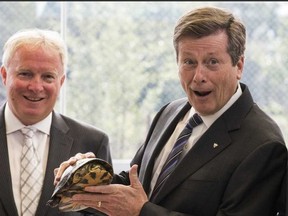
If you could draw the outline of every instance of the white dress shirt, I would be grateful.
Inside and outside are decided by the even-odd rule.
[[[13,193],[15,202],[19,216],[21,213],[21,205],[20,182],[20,166],[21,160],[20,160],[22,148],[22,144],[24,139],[24,137],[20,130],[21,128],[25,127],[17,118],[12,112],[10,108],[8,102],[5,107],[5,117],[6,131],[9,159],[10,169],[12,181]],[[35,144],[35,148],[40,159],[43,167],[43,175],[45,175],[46,165],[48,156],[50,128],[52,120],[52,113],[50,113],[45,119],[31,126],[38,129],[33,137],[33,144]]]

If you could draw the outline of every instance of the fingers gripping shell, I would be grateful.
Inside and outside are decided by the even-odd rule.
[[[79,211],[84,209],[88,207],[75,204],[72,203],[71,199],[74,194],[85,193],[84,188],[88,186],[107,185],[111,183],[114,174],[112,166],[104,160],[97,158],[88,158],[77,161],[75,165],[68,167],[64,172],[59,183],[55,188],[50,200],[46,204],[52,207],[58,207],[60,211],[64,212],[73,211]]]

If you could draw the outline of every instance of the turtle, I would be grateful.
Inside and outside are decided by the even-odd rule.
[[[64,212],[75,211],[79,211],[88,207],[76,204],[73,204],[71,199],[74,194],[85,193],[84,189],[86,186],[90,186],[107,185],[111,183],[114,174],[112,165],[106,161],[102,159],[98,158],[86,158],[77,161],[75,165],[69,166],[64,172],[59,182],[55,187],[54,191],[50,199],[48,200],[47,205],[51,207],[58,207],[60,211]]]

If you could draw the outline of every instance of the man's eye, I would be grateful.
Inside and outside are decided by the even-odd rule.
[[[184,61],[184,64],[191,65],[196,64],[190,59],[188,59]]]
[[[209,70],[214,71],[219,70],[220,64],[219,66],[219,61],[216,59],[210,59],[206,62],[206,66]]]
[[[24,72],[26,71],[18,73],[19,76],[22,77],[31,77],[34,75],[32,73],[28,72]]]
[[[51,75],[45,75],[44,78],[45,81],[49,82],[53,82],[55,80],[55,76]]]
[[[215,59],[210,59],[208,63],[208,64],[213,65],[217,64],[219,62]]]

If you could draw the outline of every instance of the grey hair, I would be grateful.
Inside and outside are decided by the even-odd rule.
[[[58,52],[63,66],[63,73],[65,73],[67,68],[68,60],[68,55],[66,43],[58,32],[50,30],[40,29],[34,28],[36,29],[27,29],[21,30],[17,32],[8,39],[3,48],[3,52],[2,61],[3,66],[7,68],[13,56],[18,49],[22,47],[27,45],[35,47],[44,46]]]

